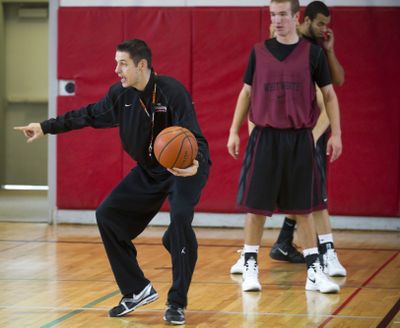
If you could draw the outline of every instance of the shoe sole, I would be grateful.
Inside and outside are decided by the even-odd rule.
[[[324,273],[329,275],[331,277],[345,277],[347,276],[347,272],[343,273],[344,272],[333,272],[331,274],[328,270],[324,270]]]
[[[261,286],[250,286],[252,287],[247,287],[245,290],[242,286],[242,291],[245,292],[256,292],[261,291]]]
[[[173,321],[168,321],[164,315],[163,320],[170,324],[177,325],[181,325],[185,324],[185,321],[179,321],[171,320]]]
[[[306,284],[305,289],[305,290],[310,291],[316,291],[325,294],[334,293],[338,293],[340,290],[340,288],[333,287],[330,289],[322,290],[315,286],[311,284]]]
[[[147,298],[144,299],[134,307],[130,309],[126,310],[120,314],[119,314],[114,317],[120,317],[125,315],[133,311],[139,307],[153,302],[157,300],[159,297],[159,295],[157,293],[152,295]]]
[[[289,258],[283,256],[283,255],[281,256],[273,254],[275,255],[273,255],[269,254],[270,258],[276,261],[284,262],[295,263],[293,264],[305,263],[305,260],[299,261],[294,261],[289,259]]]

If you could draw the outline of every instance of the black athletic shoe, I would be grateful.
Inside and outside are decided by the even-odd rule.
[[[163,319],[169,323],[172,324],[177,325],[181,325],[185,324],[185,318],[184,309],[185,308],[172,305],[168,305]]]
[[[296,249],[292,243],[292,242],[285,241],[280,243],[276,243],[273,245],[269,254],[272,259],[281,261],[285,261],[293,263],[305,263],[305,260],[303,255]]]
[[[150,283],[138,294],[133,294],[124,296],[121,300],[118,305],[113,308],[109,311],[109,317],[118,317],[123,316],[130,312],[134,311],[138,307],[150,303],[158,299],[160,297]]]

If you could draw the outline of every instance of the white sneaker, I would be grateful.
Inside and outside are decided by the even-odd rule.
[[[330,276],[346,276],[347,274],[346,270],[339,261],[335,250],[333,249],[328,249],[326,253],[324,254],[323,255],[323,267],[324,272]]]
[[[232,274],[241,274],[243,273],[244,261],[244,254],[242,249],[241,249],[236,252],[240,253],[240,256],[236,263],[231,267],[230,272]]]
[[[244,269],[242,277],[243,280],[242,285],[242,290],[245,291],[260,291],[261,289],[261,284],[259,283],[258,276],[258,266],[256,261],[252,256],[247,262],[245,266],[244,265]]]
[[[323,272],[322,268],[319,262],[315,262],[307,271],[307,279],[305,287],[306,290],[314,291],[318,291],[322,293],[335,293],[340,291],[340,287],[329,279]]]

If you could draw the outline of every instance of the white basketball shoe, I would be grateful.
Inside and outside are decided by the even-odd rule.
[[[346,270],[339,261],[335,250],[333,249],[328,249],[326,253],[324,254],[323,255],[323,271],[330,276],[344,276],[348,275]]]
[[[306,290],[314,291],[318,291],[322,293],[337,293],[340,289],[339,285],[338,285],[333,282],[325,275],[319,262],[315,262],[307,271],[307,279],[305,287]]]
[[[258,279],[258,266],[256,260],[252,257],[250,257],[244,266],[244,268],[242,276],[243,281],[242,282],[242,290],[246,292],[249,291],[260,291],[261,289],[261,285]]]

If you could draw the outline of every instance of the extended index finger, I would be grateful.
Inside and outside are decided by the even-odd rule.
[[[12,128],[15,130],[19,130],[22,131],[28,128],[26,127],[28,126],[17,126]]]

